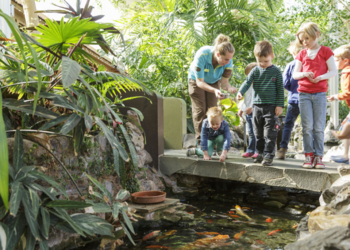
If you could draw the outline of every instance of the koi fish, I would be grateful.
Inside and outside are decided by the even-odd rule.
[[[270,218],[268,218],[267,217],[266,222],[270,223],[274,221]]]
[[[239,233],[235,234],[233,238],[237,240],[241,239],[239,238],[247,231],[242,231]]]
[[[278,221],[278,220],[279,219],[275,219],[271,221],[274,223]]]
[[[232,211],[227,212],[230,214],[234,214],[236,212]]]
[[[156,241],[157,242],[158,242],[162,239],[175,234],[177,231],[178,230],[171,230],[171,231],[163,233],[162,234],[161,236],[157,236]]]
[[[219,233],[215,232],[197,232],[194,234],[203,235],[221,235]]]
[[[296,229],[298,226],[298,224],[296,224],[291,227],[294,229]]]
[[[249,209],[251,208],[247,207],[242,207],[242,209],[250,210]]]
[[[262,245],[267,244],[265,242],[257,239],[258,240],[255,240],[258,245]]]
[[[142,241],[147,241],[145,240],[151,239],[156,237],[160,234],[160,230],[156,230],[156,231],[151,232],[153,233],[147,234],[147,235],[143,237]]]
[[[189,214],[193,214],[193,212],[186,212]]]
[[[165,246],[155,245],[151,245],[146,247],[148,249],[169,249],[169,248]]]
[[[274,230],[269,233],[268,232],[268,236],[270,236],[276,234],[276,233],[281,231],[281,229],[276,229],[278,230]]]
[[[211,224],[212,223],[213,223],[212,219],[207,219],[207,221],[206,222]]]
[[[240,218],[240,216],[236,215],[229,215],[230,217],[235,218]]]
[[[239,205],[236,205],[235,208],[237,213],[242,216],[246,217],[248,220],[252,220],[242,209]]]

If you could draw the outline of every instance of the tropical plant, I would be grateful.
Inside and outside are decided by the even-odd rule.
[[[237,114],[237,113],[239,109],[236,103],[230,98],[226,98],[222,100],[221,99],[220,103],[225,119],[232,125],[237,126],[240,124],[240,120],[238,115]]]
[[[20,245],[22,249],[26,249],[30,250],[34,249],[38,241],[41,249],[49,249],[47,242],[49,235],[50,226],[71,233],[77,233],[84,237],[91,236],[98,234],[113,237],[113,226],[106,221],[94,215],[79,213],[69,215],[65,209],[80,209],[92,206],[91,204],[82,201],[58,200],[57,197],[62,195],[68,198],[66,191],[53,179],[41,172],[34,166],[26,166],[23,161],[24,155],[24,147],[21,132],[17,130],[15,136],[15,140],[13,156],[13,164],[9,166],[10,185],[11,189],[10,202],[10,207],[8,211],[5,207],[4,203],[0,201],[0,241],[1,249],[12,250]],[[39,184],[39,180],[45,185]]]
[[[117,227],[121,226],[131,242],[135,245],[130,232],[135,234],[132,224],[129,217],[135,221],[137,221],[133,216],[137,217],[137,215],[131,212],[128,207],[126,202],[120,202],[125,198],[128,193],[126,190],[120,190],[114,199],[111,193],[100,183],[96,179],[89,175],[85,173],[85,174],[95,186],[99,189],[101,193],[93,191],[93,187],[89,186],[89,193],[93,196],[97,198],[100,202],[97,203],[95,200],[86,200],[86,202],[91,203],[93,212],[98,213],[111,213],[110,222]]]

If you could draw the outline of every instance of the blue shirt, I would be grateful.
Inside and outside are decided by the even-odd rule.
[[[214,140],[217,136],[222,135],[224,135],[224,141],[223,150],[228,150],[230,149],[230,145],[231,135],[228,122],[227,123],[224,119],[219,128],[218,130],[213,130],[210,125],[208,119],[209,118],[207,118],[203,120],[201,132],[201,148],[204,152],[208,150],[208,140]]]
[[[204,78],[204,82],[209,84],[213,84],[222,78],[223,72],[224,74],[225,69],[232,70],[233,66],[232,58],[227,65],[221,66],[219,65],[214,69],[212,62],[212,58],[214,51],[214,46],[202,46],[196,53],[194,59],[191,64],[189,70],[188,79],[194,79],[192,80],[200,79]]]
[[[296,61],[294,60],[287,65],[283,74],[283,84],[285,89],[288,90],[288,103],[291,104],[298,104],[299,100],[298,101],[299,94],[297,90],[298,86],[298,80],[293,79],[292,76],[294,70],[295,64]]]

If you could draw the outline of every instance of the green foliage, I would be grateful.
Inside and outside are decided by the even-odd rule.
[[[99,234],[109,236],[113,236],[112,232],[113,228],[108,222],[98,217],[87,214],[79,214],[69,215],[65,209],[81,209],[92,205],[84,202],[65,200],[56,200],[60,194],[52,187],[55,187],[63,196],[69,197],[64,189],[54,180],[43,173],[38,171],[35,166],[27,166],[23,164],[24,150],[23,141],[21,132],[17,130],[15,136],[13,165],[9,169],[11,191],[10,200],[10,207],[7,212],[4,206],[4,203],[0,202],[0,211],[6,211],[1,215],[0,232],[0,238],[2,246],[6,246],[6,250],[13,250],[20,243],[20,239],[24,237],[24,247],[29,250],[34,249],[37,241],[39,241],[40,247],[47,245],[48,235],[50,226],[71,233],[77,233],[83,236]],[[40,180],[46,182],[46,186],[42,186],[35,181]],[[41,193],[40,197],[37,192]]]
[[[121,201],[127,194],[127,190],[120,190],[114,199],[111,193],[100,183],[94,178],[86,173],[86,175],[94,185],[98,188],[101,193],[95,192],[89,188],[90,194],[94,196],[103,203],[97,203],[90,201],[92,208],[95,212],[99,212],[103,211],[112,213],[113,218],[114,222],[117,222],[122,225],[124,230],[131,242],[135,245],[133,240],[129,231],[135,234],[133,227],[128,215],[132,216],[132,213],[128,211],[128,207],[126,203]],[[123,224],[122,219],[124,222]]]
[[[238,117],[237,113],[239,109],[234,101],[229,98],[227,98],[220,101],[220,104],[222,108],[224,117],[226,118],[227,122],[229,122],[231,125],[238,126],[240,122],[239,115]]]

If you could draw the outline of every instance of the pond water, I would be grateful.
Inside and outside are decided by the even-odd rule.
[[[134,238],[136,246],[132,246],[131,242],[117,248],[119,250],[164,249],[177,250],[210,249],[235,249],[239,250],[248,249],[283,249],[289,243],[296,241],[295,230],[296,226],[308,211],[312,210],[317,206],[303,204],[297,201],[296,196],[301,195],[305,197],[305,192],[298,190],[286,190],[270,188],[263,190],[265,186],[261,185],[252,189],[247,184],[241,192],[237,190],[229,192],[228,190],[218,193],[217,190],[209,190],[209,194],[201,194],[191,198],[180,198],[186,205],[183,211],[194,217],[194,219],[186,221],[181,220],[177,223],[165,222],[157,217],[157,212],[146,215],[147,221],[141,220],[134,224],[137,234]],[[237,203],[251,219],[250,220],[238,213],[234,208]],[[146,240],[142,240],[147,234],[160,230],[158,237],[150,238]],[[274,200],[264,195],[269,192],[274,196]],[[312,192],[310,200],[315,200],[316,194]]]

